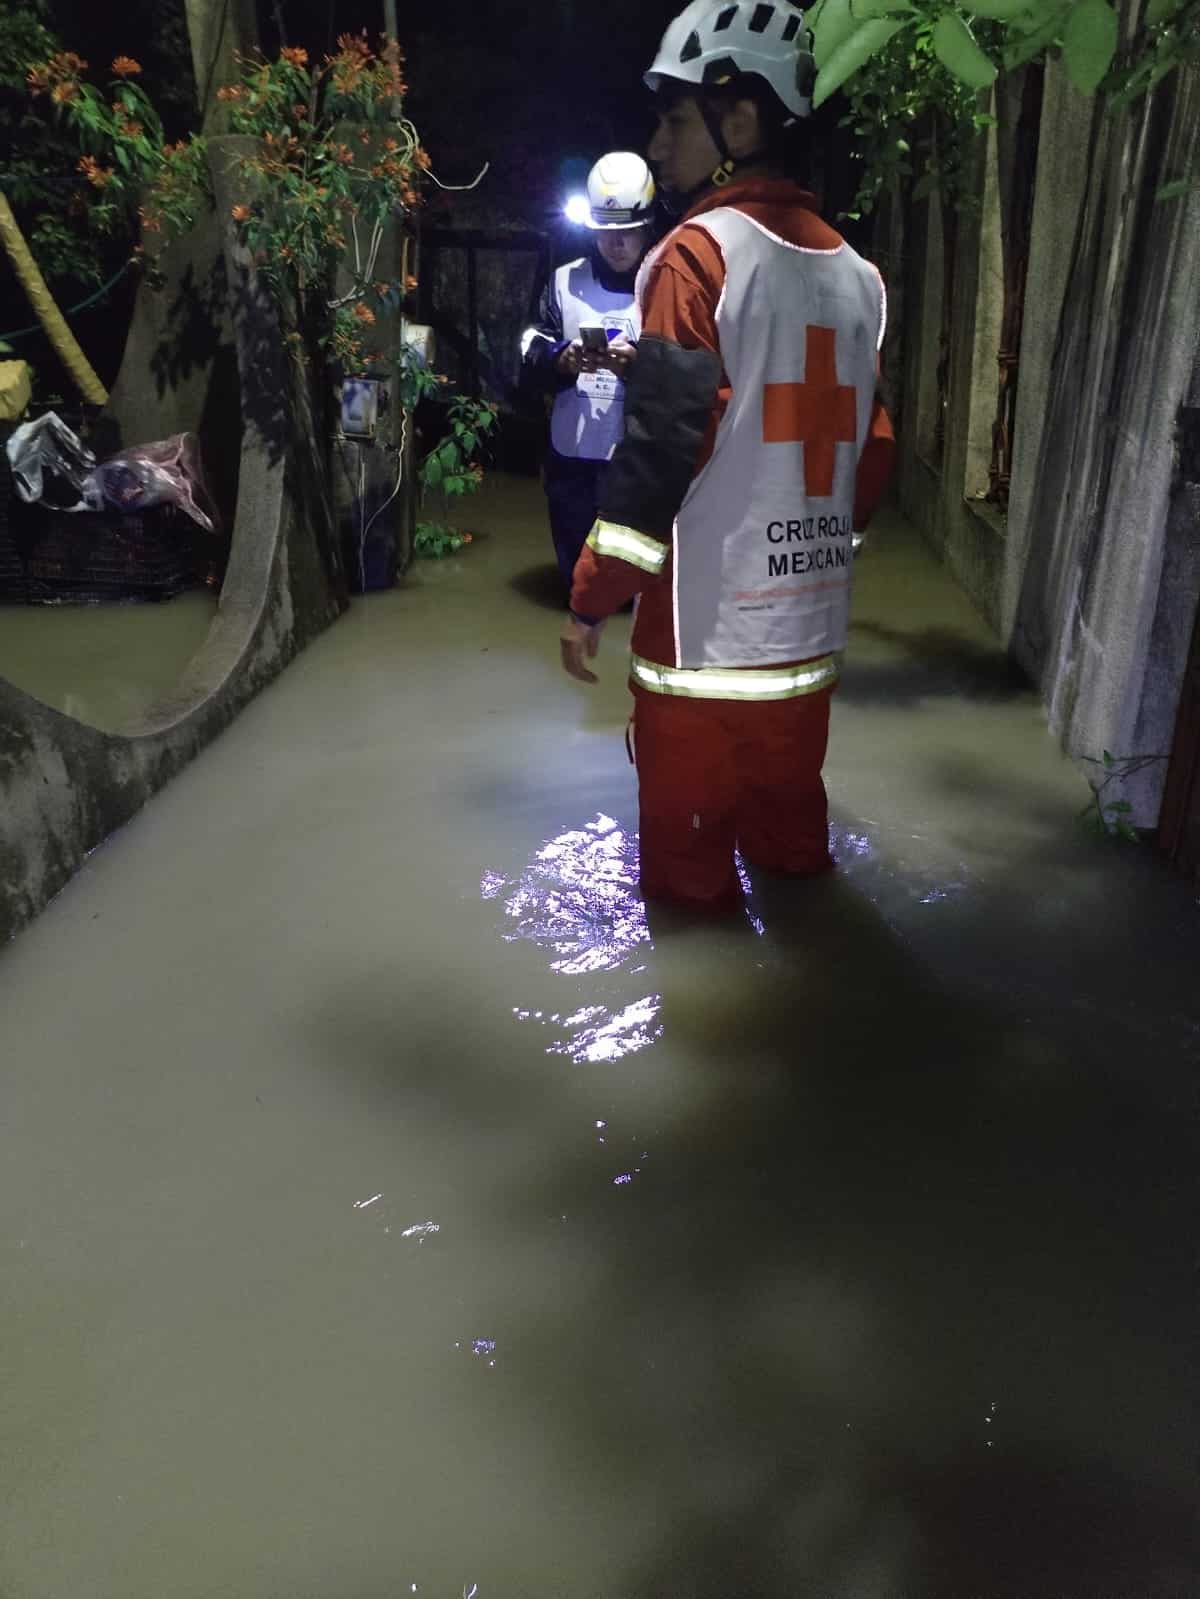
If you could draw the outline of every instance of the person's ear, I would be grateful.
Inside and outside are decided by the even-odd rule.
[[[762,132],[758,107],[752,98],[742,98],[734,101],[722,120],[722,129],[730,154],[735,160],[744,159],[759,150],[762,144]]]

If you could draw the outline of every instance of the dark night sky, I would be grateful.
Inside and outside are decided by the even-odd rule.
[[[624,147],[644,151],[652,123],[642,77],[680,0],[487,0],[450,6],[445,0],[397,0],[400,40],[407,53],[410,88],[407,110],[419,128],[440,177],[450,183],[470,180],[485,160],[492,162],[489,178],[470,204],[475,220],[543,224],[562,198],[570,162],[584,170],[605,150]],[[183,0],[125,0],[117,12],[88,0],[52,0],[54,23],[67,45],[100,62],[121,50],[138,56],[147,66],[146,86],[157,99],[165,92],[185,106],[188,86],[172,60],[183,46]],[[275,16],[281,14],[289,43],[305,45],[315,57],[332,48],[339,33],[364,30],[374,39],[383,28],[383,0],[258,0],[262,46],[272,53],[280,41]],[[838,96],[813,125],[819,139],[829,139],[842,108]],[[825,210],[835,212],[853,193],[834,180]]]
[[[589,5],[580,0],[548,0],[542,5],[506,0],[455,7],[429,0],[398,0],[400,38],[408,56],[411,91],[408,107],[445,182],[471,178],[486,159],[493,167],[481,200],[533,224],[557,195],[562,165],[573,157],[587,164],[611,147],[644,148],[649,131],[648,100],[640,79],[675,8],[672,0],[611,0]],[[330,0],[283,0],[285,26],[312,49],[329,46]],[[373,34],[381,25],[382,5],[335,0],[333,32],[366,27]],[[274,38],[270,0],[265,0],[264,37]]]
[[[444,0],[398,0],[400,40],[407,52],[411,90],[407,110],[418,126],[444,182],[468,181],[486,159],[493,167],[475,202],[487,219],[509,218],[540,226],[562,198],[571,161],[584,170],[606,149],[644,149],[651,129],[649,98],[641,79],[680,0],[549,0],[532,5],[526,0],[491,0],[483,5],[448,6]],[[371,35],[381,27],[382,0],[281,0],[289,41],[323,52],[337,32],[366,28]],[[260,0],[265,46],[274,46],[273,0]],[[822,138],[835,126],[840,107],[834,105],[820,118]]]
[[[495,0],[451,6],[444,0],[397,0],[400,39],[407,55],[410,92],[406,105],[444,182],[465,183],[489,160],[491,172],[476,193],[429,205],[429,220],[468,226],[516,225],[543,228],[559,221],[561,202],[599,155],[612,148],[645,149],[653,121],[642,77],[680,0],[542,0]],[[187,133],[194,101],[182,0],[123,0],[119,9],[86,0],[52,0],[49,21],[64,42],[99,66],[121,51],[136,56],[146,67],[145,86],[162,110],[170,138]],[[289,44],[304,44],[316,58],[333,47],[338,33],[365,31],[374,40],[383,29],[383,0],[258,0],[262,46],[272,54],[280,41],[274,15],[281,10]],[[813,127],[816,145],[832,150],[834,159],[821,161],[825,213],[832,218],[851,201],[855,180],[836,121],[844,108],[837,96]],[[109,301],[111,315],[86,317],[80,330],[104,368],[115,368],[131,279]],[[28,317],[22,297],[0,288],[0,310],[12,327]],[[867,248],[866,229],[841,224],[853,244]]]

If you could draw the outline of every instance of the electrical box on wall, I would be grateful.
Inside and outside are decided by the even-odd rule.
[[[435,335],[432,326],[407,321],[404,328],[403,342],[412,353],[418,364],[431,369],[434,363],[435,353]]]
[[[341,432],[345,438],[371,441],[375,439],[382,407],[380,391],[382,386],[378,380],[363,378],[345,378],[341,385],[340,422]]]

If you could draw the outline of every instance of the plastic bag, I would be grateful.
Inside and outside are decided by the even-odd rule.
[[[84,495],[93,509],[110,508],[128,513],[163,504],[174,504],[209,533],[216,530],[217,513],[205,486],[196,434],[184,432],[164,440],[127,449],[99,464],[85,486]]]
[[[115,510],[129,515],[157,505],[173,504],[208,532],[216,532],[217,513],[203,480],[198,439],[190,432],[123,451],[97,465],[95,456],[55,412],[50,412],[14,430],[6,447],[18,493],[28,503],[40,502],[53,509],[69,512]]]
[[[27,503],[42,502],[54,509],[76,511],[89,509],[85,495],[88,478],[95,465],[95,456],[53,411],[17,427],[7,441],[6,449],[18,495]]]

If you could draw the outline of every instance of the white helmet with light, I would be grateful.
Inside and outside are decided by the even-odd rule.
[[[649,226],[654,218],[655,184],[648,166],[640,156],[631,152],[613,152],[604,156],[592,167],[587,180],[588,217],[584,220],[589,228],[599,231]]]
[[[803,11],[788,0],[693,0],[667,28],[645,82],[656,94],[665,80],[713,88],[730,84],[744,74],[755,74],[768,84],[791,119],[810,116],[812,108],[812,89],[816,70],[811,51],[811,39]]]

